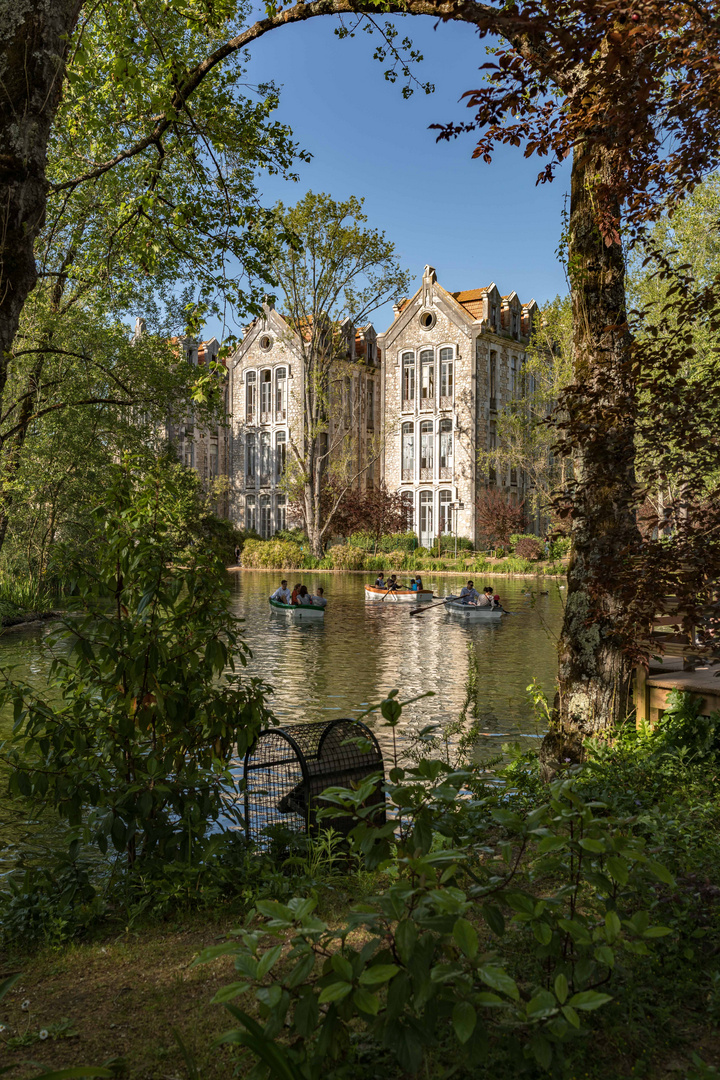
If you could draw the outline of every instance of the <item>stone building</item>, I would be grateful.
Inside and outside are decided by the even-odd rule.
[[[301,336],[275,308],[266,304],[262,315],[249,326],[229,362],[229,397],[232,427],[229,461],[231,517],[238,526],[256,530],[264,539],[287,526],[287,469],[293,465],[293,445],[301,451],[305,432],[305,371]],[[347,347],[334,363],[328,396],[327,437],[331,461],[341,464],[355,485],[369,487],[378,482],[381,468],[378,441],[381,428],[380,393],[380,358],[377,348],[377,336],[371,324],[356,330],[347,322],[339,329]]]
[[[190,411],[181,422],[168,421],[165,436],[175,448],[181,462],[195,470],[206,488],[210,488],[219,478],[229,476],[230,463],[229,454],[231,429],[228,423],[220,423],[207,427],[197,423],[195,414]],[[172,341],[184,354],[187,362],[195,367],[201,367],[216,360],[221,345],[215,337],[203,342],[198,342],[191,338],[183,337]],[[229,516],[230,509],[227,490],[218,492],[216,510],[219,515],[225,517]],[[229,408],[229,380],[225,377],[222,388],[224,411],[227,416]]]
[[[523,497],[524,476],[512,468],[503,476],[478,466],[478,451],[496,446],[498,412],[518,394],[536,302],[522,304],[515,292],[502,297],[494,283],[476,290],[449,293],[437,281],[435,270],[426,265],[420,289],[396,307],[393,325],[378,338],[378,349],[383,354],[382,402],[384,447],[382,477],[390,490],[403,492],[412,507],[414,527],[423,546],[430,546],[438,535],[456,533],[476,542],[476,498],[481,489],[494,485],[506,492],[510,501]]]

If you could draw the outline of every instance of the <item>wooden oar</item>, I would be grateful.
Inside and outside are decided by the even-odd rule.
[[[448,602],[457,598],[452,596],[443,600],[441,604],[434,604],[422,607],[414,611],[410,611],[409,614],[411,617],[424,614],[428,611],[441,606],[445,606]]]

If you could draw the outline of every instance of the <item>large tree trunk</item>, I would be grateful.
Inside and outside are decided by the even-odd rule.
[[[572,174],[569,259],[573,316],[574,384],[568,399],[568,434],[580,445],[580,466],[573,500],[572,551],[568,575],[568,591],[559,651],[558,693],[553,723],[540,752],[547,773],[552,773],[559,761],[580,759],[584,739],[608,730],[625,717],[627,709],[630,669],[614,624],[625,602],[614,582],[614,572],[636,542],[634,447],[636,393],[629,358],[630,337],[626,321],[624,253],[619,238],[607,244],[598,228],[598,199],[604,184],[609,184],[613,161],[606,147],[576,147]]]
[[[7,376],[7,356],[17,331],[21,310],[36,281],[37,275],[33,249],[35,239],[44,222],[47,196],[46,167],[48,139],[60,98],[68,44],[84,0],[11,0],[2,5],[0,17],[0,147],[0,395],[1,402]]]

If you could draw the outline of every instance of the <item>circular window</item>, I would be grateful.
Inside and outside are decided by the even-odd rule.
[[[260,339],[259,343],[261,348],[265,351],[271,350],[272,344],[272,340],[268,335],[263,335]]]
[[[434,326],[436,321],[436,316],[434,312],[430,311],[423,311],[420,315],[420,324],[423,329],[428,330]]]

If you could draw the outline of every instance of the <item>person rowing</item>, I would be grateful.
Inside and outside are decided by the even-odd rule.
[[[472,580],[468,580],[467,585],[462,588],[460,593],[459,602],[463,604],[472,604],[477,606],[480,596],[477,590],[476,591]]]

